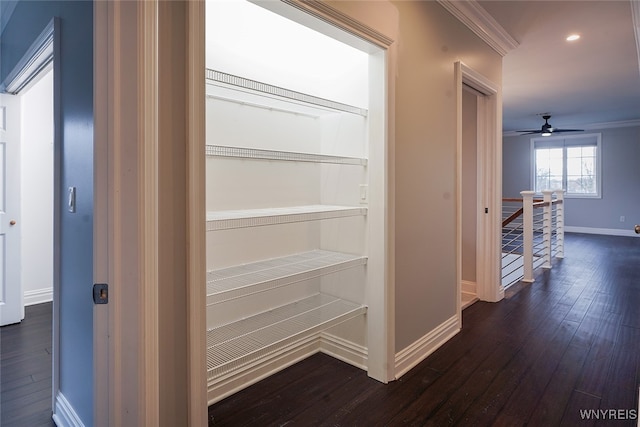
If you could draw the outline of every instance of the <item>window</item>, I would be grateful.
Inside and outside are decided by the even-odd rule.
[[[600,197],[600,156],[601,134],[588,134],[563,137],[532,138],[533,180],[537,193],[547,189],[554,190],[564,188],[566,197]]]

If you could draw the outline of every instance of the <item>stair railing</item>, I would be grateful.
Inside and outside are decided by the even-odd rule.
[[[534,271],[538,268],[552,268],[552,258],[564,258],[564,213],[563,194],[562,190],[544,190],[542,199],[534,199],[535,191],[521,191],[522,199],[503,199],[502,246],[502,286],[506,288],[519,281],[534,282]]]

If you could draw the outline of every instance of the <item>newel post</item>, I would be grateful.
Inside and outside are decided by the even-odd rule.
[[[556,258],[564,258],[564,192],[561,188],[555,191],[556,199],[556,237],[557,251]]]
[[[522,281],[527,282],[534,282],[533,273],[533,197],[535,193],[534,191],[521,191],[520,193],[523,199],[523,277]]]
[[[543,239],[544,255],[543,253],[544,261],[542,267],[548,269],[552,268],[551,260],[552,248],[552,211],[553,207],[552,202],[552,196],[555,190],[542,190],[543,198]]]

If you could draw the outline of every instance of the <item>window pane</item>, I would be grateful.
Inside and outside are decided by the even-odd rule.
[[[581,173],[582,167],[582,163],[581,158],[577,157],[568,157],[567,160],[567,174],[570,175],[580,175]]]
[[[596,188],[596,181],[594,176],[567,176],[567,193],[584,194],[595,194]]]
[[[591,157],[585,157],[581,159],[581,174],[583,175],[587,175],[594,176],[595,174],[595,158]]]
[[[547,189],[552,189],[561,188],[562,184],[563,166],[563,148],[543,148],[535,150],[536,164],[536,168],[535,191],[541,191]]]
[[[567,156],[568,158],[575,157],[581,157],[582,153],[582,147],[578,146],[576,147],[567,147]]]

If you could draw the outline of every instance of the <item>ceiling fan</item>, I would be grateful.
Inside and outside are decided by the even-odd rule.
[[[541,136],[550,136],[555,133],[572,132],[584,131],[581,129],[561,129],[555,128],[547,121],[551,118],[551,114],[545,114],[541,117],[546,121],[539,130],[520,130],[516,132],[522,132],[523,135],[536,134],[541,134]]]

